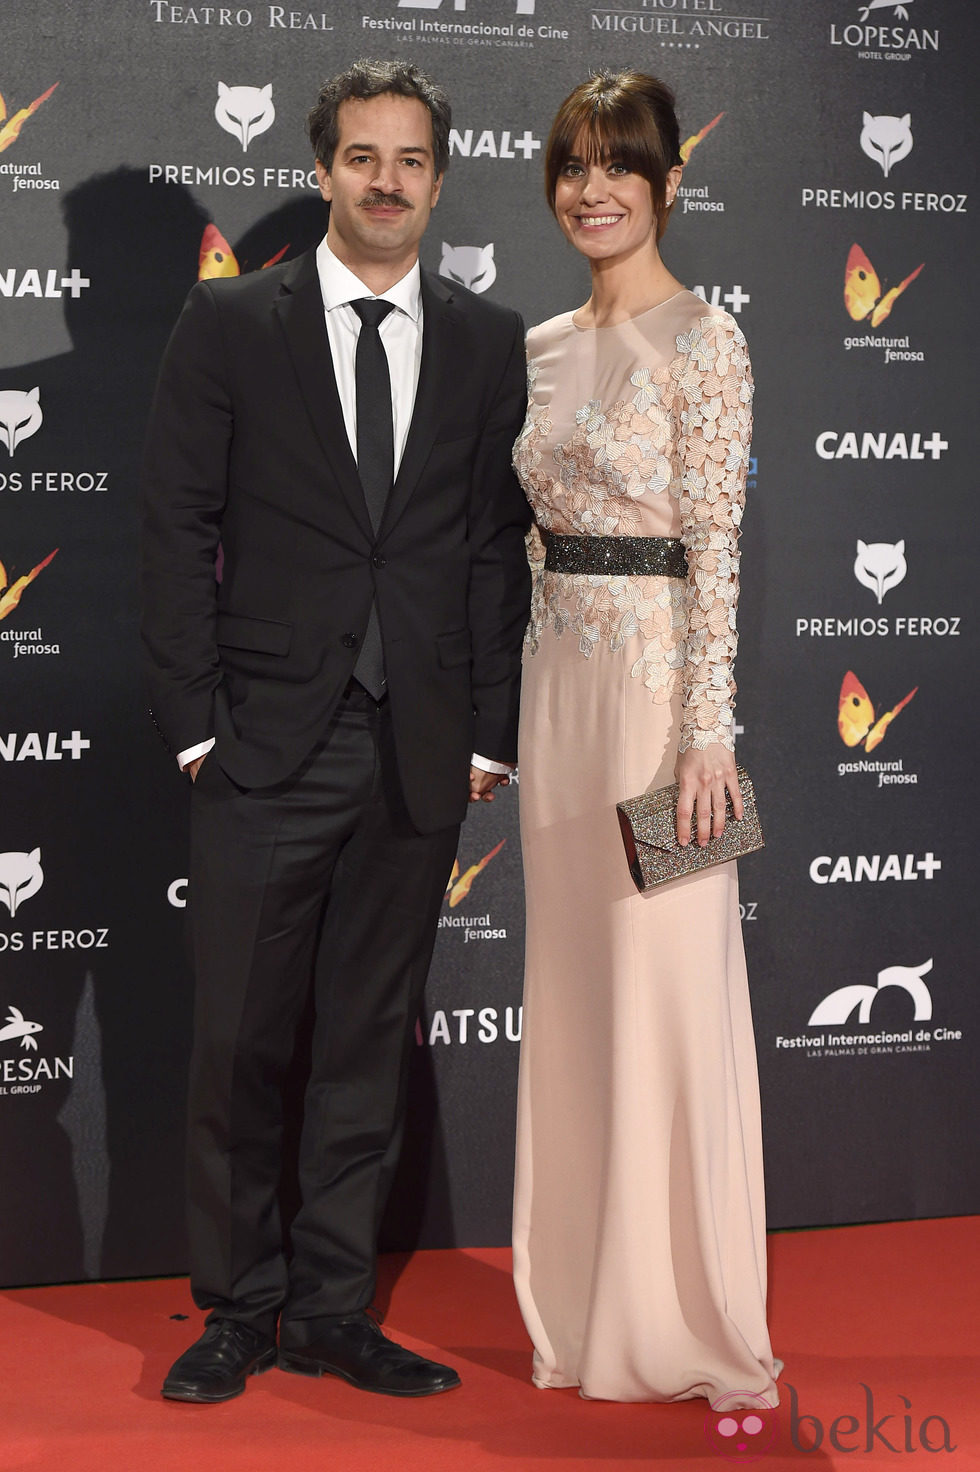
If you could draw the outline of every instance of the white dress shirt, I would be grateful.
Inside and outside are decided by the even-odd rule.
[[[421,360],[423,325],[420,268],[417,260],[408,273],[381,294],[381,299],[391,302],[394,308],[380,324],[379,331],[388,362],[392,399],[395,475],[400,466],[413,415]],[[356,409],[355,354],[361,323],[350,302],[376,295],[332,253],[325,236],[316,250],[316,262],[322,296],[327,334],[346,431],[356,460]],[[213,748],[214,737],[179,752],[177,759],[181,769]],[[473,754],[471,765],[492,773],[507,774],[512,767]]]

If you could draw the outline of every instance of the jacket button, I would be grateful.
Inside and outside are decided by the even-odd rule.
[[[343,635],[341,639],[342,645],[347,648],[352,648],[356,647],[358,640],[356,634],[349,632]]]
[[[380,554],[376,554],[372,559],[373,566],[377,569],[382,569],[387,565],[387,561],[386,557]]]

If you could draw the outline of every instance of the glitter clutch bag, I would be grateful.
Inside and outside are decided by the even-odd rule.
[[[738,766],[736,772],[743,803],[743,819],[734,820],[731,797],[726,793],[726,821],[722,837],[711,837],[704,848],[694,840],[682,847],[676,838],[676,808],[680,789],[676,783],[617,804],[617,812],[631,874],[639,892],[721,863],[740,858],[763,847],[764,841],[753,785],[744,767]]]

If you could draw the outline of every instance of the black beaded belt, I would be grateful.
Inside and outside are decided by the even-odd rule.
[[[559,535],[541,531],[546,547],[545,569],[553,572],[584,575],[657,576],[687,578],[688,568],[683,544],[679,538],[615,536]]]

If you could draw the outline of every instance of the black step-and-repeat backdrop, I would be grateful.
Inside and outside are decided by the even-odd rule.
[[[975,569],[979,546],[969,446],[975,427],[976,150],[967,136],[978,34],[973,0],[761,0],[762,15],[711,0],[318,0],[316,7],[133,0],[6,0],[0,66],[0,1278],[6,1284],[182,1270],[181,1123],[190,1011],[184,944],[186,786],[144,715],[136,636],[137,472],[142,432],[159,356],[185,294],[198,276],[256,271],[317,241],[324,224],[302,123],[320,80],[361,54],[409,56],[446,85],[455,101],[451,173],[423,249],[424,264],[539,321],[585,299],[587,274],[548,216],[541,189],[543,144],[557,103],[593,66],[636,66],[665,76],[679,95],[687,170],[664,250],[671,268],[708,300],[735,313],[749,339],[759,382],[740,615],[740,756],[757,779],[769,848],[742,866],[743,907],[765,1107],[770,1224],[777,1227],[971,1212],[980,1200],[969,1136],[980,1024],[976,985],[973,752],[978,721]],[[508,1237],[523,934],[517,784],[466,822],[419,1031],[409,1144],[385,1231],[389,1246],[504,1243]]]

